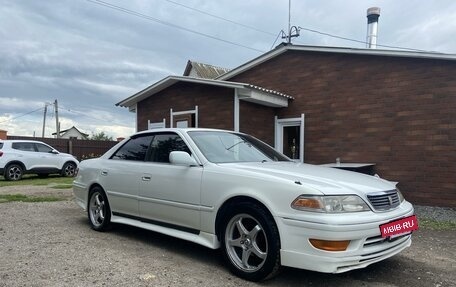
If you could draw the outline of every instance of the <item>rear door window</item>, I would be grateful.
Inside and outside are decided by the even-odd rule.
[[[12,143],[12,148],[15,149],[23,151],[35,152],[35,147],[34,143],[28,142],[15,142],[17,143]]]
[[[3,143],[0,142],[0,149],[4,148],[3,147]]]

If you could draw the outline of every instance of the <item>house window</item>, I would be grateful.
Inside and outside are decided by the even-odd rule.
[[[184,128],[191,127],[198,127],[198,106],[197,107],[196,105],[194,110],[180,111],[177,112],[172,109],[170,109],[170,127]]]
[[[148,128],[149,130],[152,129],[165,128],[166,126],[166,120],[164,117],[162,122],[150,122],[150,120],[148,120]]]

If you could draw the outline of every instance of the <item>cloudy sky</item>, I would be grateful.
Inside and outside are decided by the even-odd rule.
[[[114,104],[168,75],[182,75],[188,59],[224,67],[233,68],[269,50],[283,40],[275,38],[282,29],[286,29],[288,21],[288,0],[133,0],[129,1],[111,0],[0,0],[0,129],[7,130],[9,135],[41,136],[44,105],[58,100],[61,129],[76,127],[89,134],[103,131],[114,137],[130,135],[134,131],[135,115]],[[380,0],[376,1],[364,0],[292,0],[292,25],[364,42],[366,35],[366,9],[373,6],[381,7],[378,44],[456,54],[456,0],[418,0],[414,1]],[[302,29],[300,37],[293,40],[295,44],[322,46],[338,46],[364,48],[363,44],[331,37]],[[46,137],[56,130],[53,106],[49,106],[46,121]]]

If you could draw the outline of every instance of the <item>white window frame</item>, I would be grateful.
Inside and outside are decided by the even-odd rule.
[[[172,108],[170,110],[170,128],[173,128],[175,123],[174,122],[174,117],[180,115],[191,114],[195,114],[195,128],[198,128],[198,105],[197,107],[196,105],[194,110],[190,110],[184,111],[174,112]]]
[[[148,128],[149,130],[154,129],[162,128],[166,128],[166,120],[164,117],[162,122],[150,122],[152,121],[148,120]]]
[[[293,118],[286,118],[280,119],[275,115],[275,149],[283,154],[283,128],[293,126],[300,126],[300,144],[299,151],[300,149],[299,160],[300,162],[304,162],[304,133],[305,115],[301,113],[301,117]]]

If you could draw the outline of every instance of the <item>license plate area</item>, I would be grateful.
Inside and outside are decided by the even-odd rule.
[[[390,240],[396,239],[400,237],[409,235],[414,231],[418,229],[418,222],[415,214],[411,216],[407,217],[392,221],[393,222],[386,223],[379,226],[382,238],[386,238]]]

